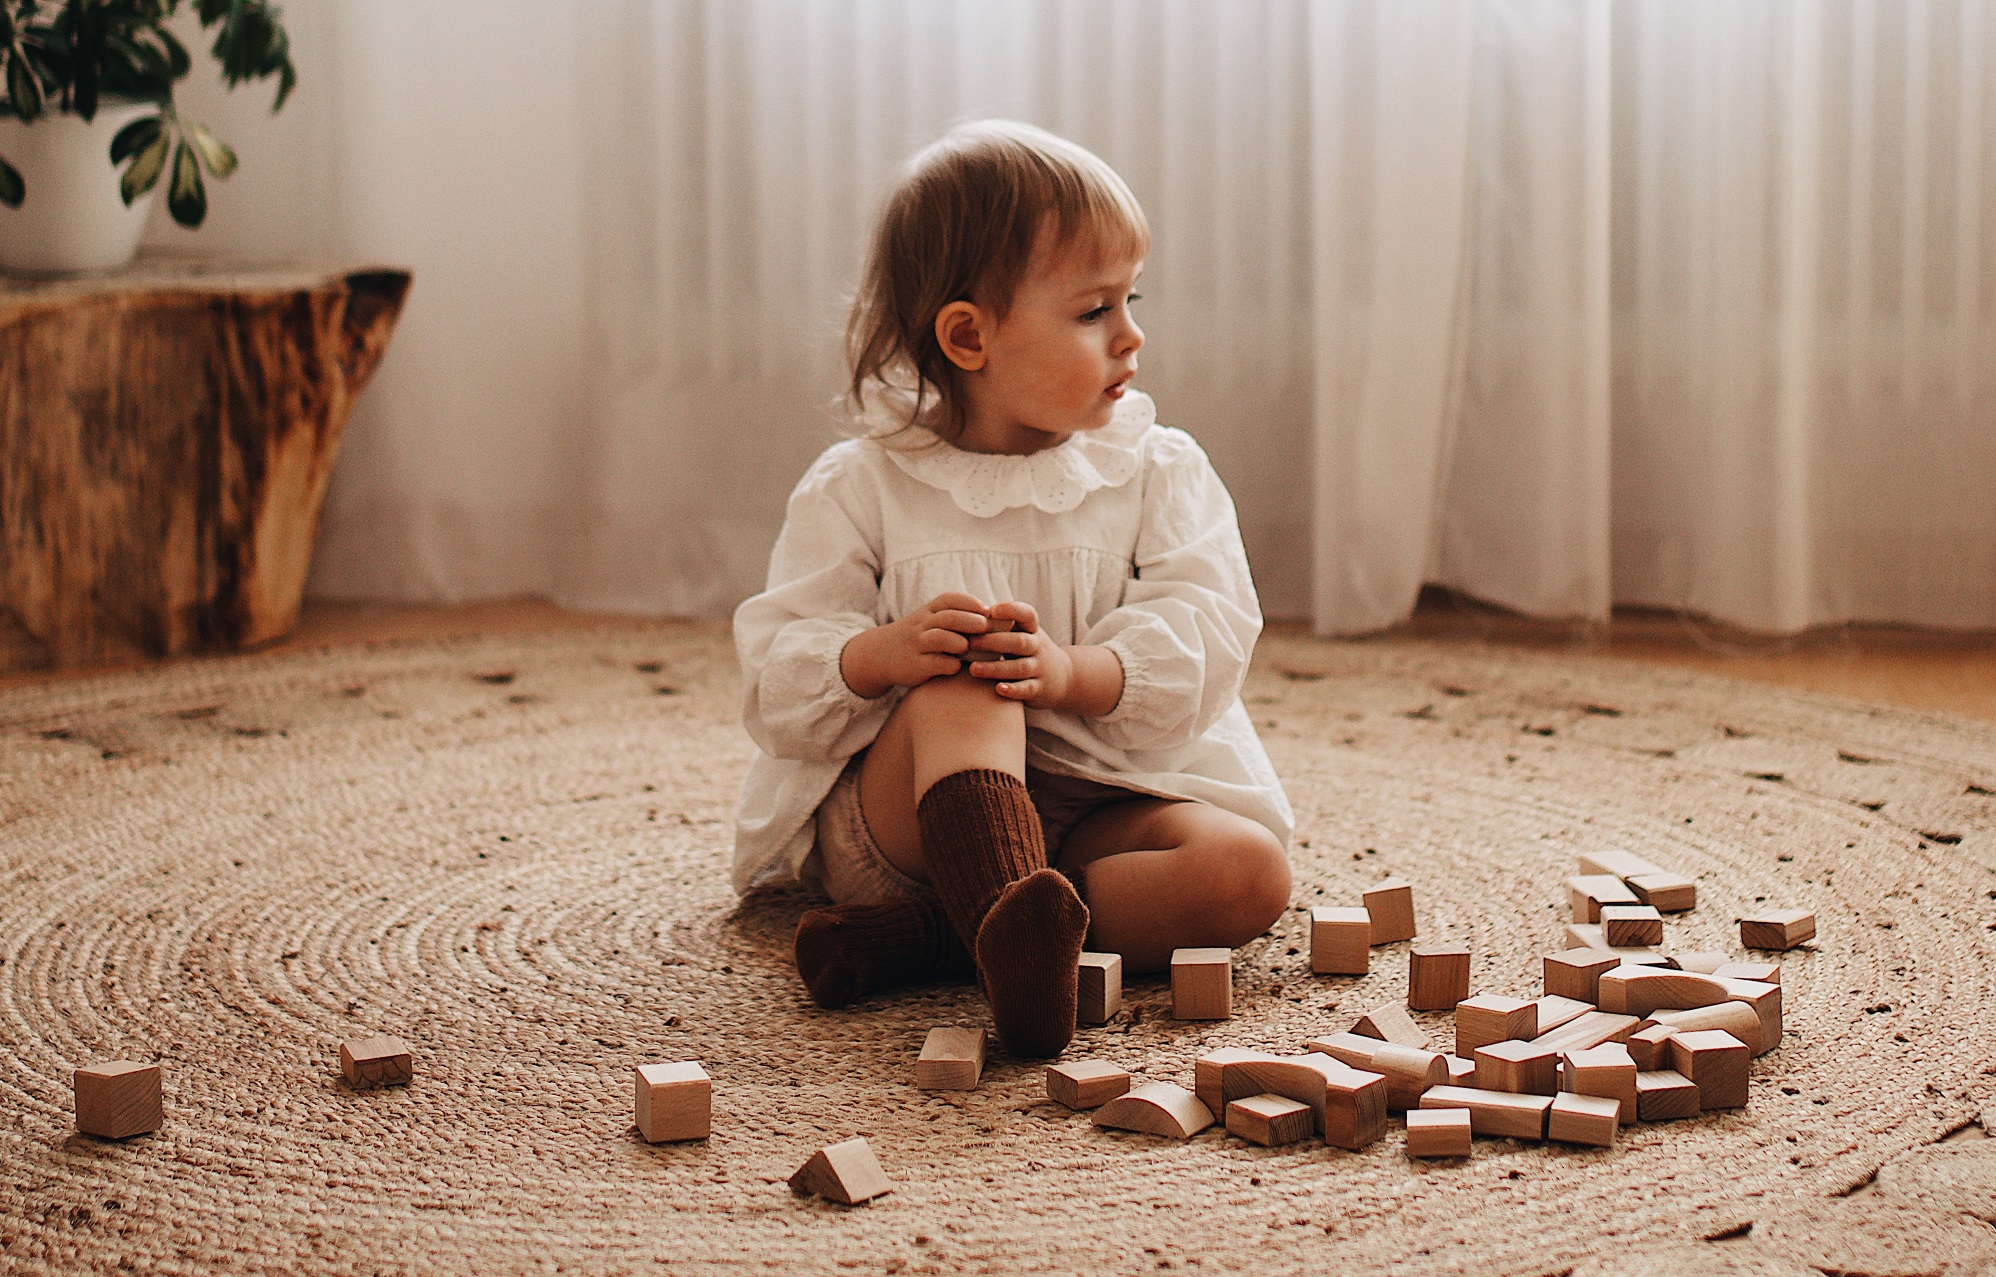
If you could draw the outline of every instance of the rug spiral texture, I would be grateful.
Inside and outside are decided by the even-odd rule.
[[[1410,1163],[1398,1132],[1358,1155],[1310,1143],[1267,1151],[1210,1131],[1184,1144],[1105,1131],[1045,1100],[1041,1069],[996,1057],[976,1092],[917,1092],[911,1066],[929,1026],[984,1022],[974,989],[931,986],[827,1014],[808,1003],[788,959],[801,892],[734,899],[728,885],[732,801],[748,758],[731,650],[720,626],[624,625],[523,639],[402,644],[204,661],[0,693],[0,1270],[25,1274],[87,1272],[1269,1271],[1542,1273],[1615,1271],[1613,1256],[1714,1255],[1710,1271],[1782,1271],[1841,1253],[1890,1255],[1899,1272],[1976,1272],[1993,1262],[1985,1145],[1938,1144],[1996,1096],[1996,727],[1601,661],[1429,644],[1265,638],[1246,696],[1299,813],[1294,909],[1238,955],[1232,1020],[1175,1023],[1162,981],[1132,980],[1119,1018],[1081,1033],[1068,1058],[1103,1056],[1147,1079],[1191,1083],[1193,1058],[1220,1044],[1286,1051],[1405,991],[1407,944],[1379,948],[1364,979],[1311,976],[1307,907],[1346,902],[1388,872],[1413,880],[1422,940],[1468,943],[1478,991],[1533,994],[1564,917],[1563,878],[1586,849],[1623,847],[1698,878],[1699,908],[1667,923],[1669,948],[1740,951],[1734,919],[1761,903],[1816,909],[1819,939],[1783,962],[1788,1039],[1755,1063],[1748,1109],[1628,1131],[1613,1151],[1481,1140],[1466,1163]],[[156,1134],[114,1144],[75,1134],[69,1076],[78,1064],[121,1056],[164,1063],[167,1121]],[[705,1143],[647,1146],[631,1126],[634,1063],[700,1059],[714,1079],[714,1135]],[[817,1147],[865,1136],[896,1187],[867,1209],[792,1197],[784,1181]],[[414,1085],[357,1094],[337,1074],[339,1040],[385,1031],[414,1047]],[[1881,1250],[1864,1219],[1902,1240]],[[1441,1045],[1449,1018],[1423,1016]]]

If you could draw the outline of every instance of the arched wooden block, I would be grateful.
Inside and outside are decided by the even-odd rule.
[[[1350,1149],[1364,1148],[1385,1133],[1388,1081],[1379,1073],[1351,1068],[1328,1055],[1315,1053],[1294,1057],[1262,1057],[1229,1062],[1222,1067],[1223,1102],[1265,1093],[1280,1095],[1304,1104],[1312,1110],[1314,1127],[1329,1143]]]
[[[1092,1122],[1099,1127],[1128,1130],[1180,1139],[1188,1138],[1214,1123],[1214,1113],[1191,1092],[1172,1083],[1156,1082],[1136,1088],[1106,1104],[1096,1112]]]
[[[1691,1009],[1732,1000],[1724,984],[1715,978],[1694,973],[1643,966],[1625,966],[1601,974],[1598,987],[1598,1004],[1603,1012],[1647,1017],[1653,1011]]]

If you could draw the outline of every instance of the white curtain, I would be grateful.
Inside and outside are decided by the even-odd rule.
[[[1987,0],[598,0],[551,7],[515,0],[291,0],[303,87],[281,116],[192,80],[187,105],[237,144],[244,160],[197,237],[161,222],[156,241],[213,250],[387,260],[414,266],[418,280],[394,347],[349,428],[311,582],[318,595],[437,601],[535,592],[576,607],[719,616],[757,586],[789,485],[837,430],[838,326],[874,206],[901,158],[960,118],[997,113],[1038,121],[1095,149],[1127,175],[1158,239],[1138,311],[1150,337],[1140,378],[1168,421],[1195,432],[1234,491],[1266,609],[1342,633],[1392,624],[1432,580],[1538,615],[1601,617],[1615,601],[1671,605],[1773,630],[1851,618],[1996,626],[1996,198],[1996,26]]]

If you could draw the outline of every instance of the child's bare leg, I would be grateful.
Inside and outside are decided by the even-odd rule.
[[[955,773],[980,769],[1003,772],[1023,781],[1025,745],[1024,706],[997,696],[989,681],[963,674],[931,680],[909,691],[890,716],[862,762],[859,781],[862,812],[874,839],[893,866],[919,881],[931,882],[917,815],[920,799],[938,780]]]
[[[1092,918],[1091,941],[1096,950],[1119,953],[1131,971],[1156,971],[1168,966],[1172,950],[1181,947],[1237,947],[1271,927],[1288,905],[1291,881],[1286,854],[1274,835],[1257,823],[1205,803],[1146,798],[1115,804],[1091,814],[1071,831],[1060,851],[1060,868],[1081,881]]]

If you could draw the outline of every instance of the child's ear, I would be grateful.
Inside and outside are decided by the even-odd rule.
[[[938,312],[935,322],[935,335],[942,352],[956,366],[966,371],[979,371],[987,361],[983,338],[986,320],[979,308],[969,301],[951,302]]]

